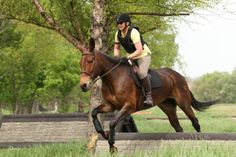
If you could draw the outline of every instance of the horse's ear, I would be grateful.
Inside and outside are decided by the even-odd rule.
[[[94,51],[95,46],[95,42],[93,38],[91,36],[89,43],[89,51],[93,53]]]

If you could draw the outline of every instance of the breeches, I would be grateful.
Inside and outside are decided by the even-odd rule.
[[[151,56],[149,55],[146,56],[141,58],[137,60],[137,63],[139,68],[138,75],[140,79],[144,79],[147,75],[148,71],[151,61]]]

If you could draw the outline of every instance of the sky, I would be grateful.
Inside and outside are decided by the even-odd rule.
[[[184,75],[193,78],[199,77],[207,73],[211,73],[215,71],[224,72],[232,72],[235,67],[236,70],[236,0],[229,0],[223,5],[225,6],[221,5],[217,8],[211,11],[198,10],[196,15],[191,15],[184,18],[186,22],[179,22],[177,25],[178,34],[176,38],[179,48],[179,52],[181,59],[185,64],[184,69]],[[222,7],[224,7],[231,11],[235,11],[235,15],[227,11]]]

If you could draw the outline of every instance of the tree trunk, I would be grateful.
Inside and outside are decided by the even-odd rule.
[[[24,106],[18,103],[16,103],[16,108],[15,106],[14,114],[31,114],[31,108],[33,107],[29,106]]]
[[[35,101],[35,103],[34,101],[31,109],[31,113],[35,114],[39,113],[39,105],[40,105],[38,101]]]
[[[107,51],[108,35],[106,14],[105,12],[106,8],[106,0],[94,0],[93,12],[92,19],[92,23],[93,23],[91,32],[92,36],[95,41],[95,50],[105,52]],[[94,128],[94,126],[92,120],[91,113],[94,108],[101,104],[102,100],[101,93],[101,84],[102,84],[101,80],[100,80],[96,82],[91,91],[90,104],[89,114],[88,129],[88,135],[87,133],[88,141],[88,150],[93,153],[95,149],[98,136]],[[100,119],[102,126],[104,122],[102,119],[103,119],[101,114],[99,118]]]
[[[3,114],[2,111],[2,107],[0,103],[0,127],[1,129],[2,123]]]

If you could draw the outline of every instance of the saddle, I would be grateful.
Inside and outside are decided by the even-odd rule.
[[[148,76],[150,80],[151,84],[151,88],[157,88],[161,87],[162,84],[161,81],[159,74],[155,71],[151,69],[149,69],[148,72]],[[136,85],[138,88],[142,88],[141,80],[139,78],[137,72],[138,74],[138,66],[133,62],[132,61],[132,65],[131,67],[133,68],[130,68],[131,74],[134,80]]]

